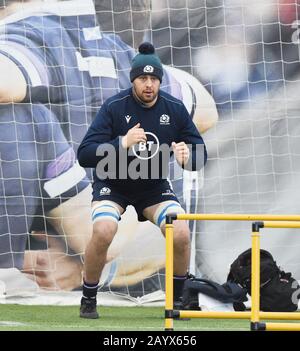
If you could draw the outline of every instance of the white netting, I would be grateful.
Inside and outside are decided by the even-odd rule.
[[[95,0],[96,17],[101,27],[95,21],[93,1],[65,1],[54,4],[44,1],[31,29],[26,30],[26,40],[18,39],[23,36],[22,27],[14,24],[23,17],[29,18],[40,4],[23,1],[21,11],[16,15],[14,1],[6,1],[7,7],[1,10],[0,64],[13,61],[19,68],[18,74],[25,77],[28,87],[27,102],[0,105],[1,182],[0,186],[1,214],[1,268],[22,265],[24,245],[27,271],[43,286],[68,290],[81,288],[81,255],[91,232],[89,212],[91,193],[68,145],[76,150],[91,120],[105,99],[130,85],[128,77],[131,59],[135,52],[123,43],[137,48],[142,39],[152,41],[163,63],[181,70],[168,72],[178,82],[168,81],[165,88],[174,93],[180,90],[198,125],[202,130],[209,157],[204,173],[174,181],[178,196],[189,212],[226,213],[298,213],[299,194],[299,104],[298,100],[299,78],[299,20],[297,0],[258,0],[250,2],[242,0],[145,0],[129,1]],[[155,225],[136,222],[135,212],[130,208],[122,220],[118,234],[109,254],[112,260],[105,268],[101,282],[117,293],[139,296],[164,288],[164,240]],[[191,270],[195,273],[224,283],[230,264],[237,255],[250,246],[251,225],[247,222],[198,222],[189,224],[194,234]],[[298,254],[300,243],[298,230],[277,229],[271,230],[264,229],[262,237],[262,247],[270,251],[280,265],[299,279],[300,272]],[[18,91],[22,97],[22,89],[11,89],[11,85],[0,85],[0,94]],[[212,95],[218,110],[219,118],[217,124],[212,102],[199,83]],[[27,234],[33,231],[40,233],[46,231],[47,235],[30,236],[26,244]],[[48,21],[45,11],[60,16],[53,21]],[[63,175],[61,182],[53,182],[53,177]],[[1,75],[6,74],[4,81],[9,82],[7,72],[0,69]],[[61,28],[69,26],[68,37]],[[113,32],[107,40],[102,37]],[[73,199],[66,202],[64,197]]]
[[[205,133],[204,137],[208,147],[209,161],[205,168],[204,187],[200,194],[198,212],[215,213],[298,213],[298,184],[299,135],[298,126],[299,110],[297,98],[297,91],[299,84],[299,40],[298,1],[256,1],[251,3],[244,1],[158,1],[156,14],[154,6],[152,17],[154,23],[152,35],[155,44],[160,48],[162,56],[172,65],[187,70],[200,80],[212,94],[217,104],[219,115],[217,126]],[[225,281],[231,263],[240,253],[251,245],[250,238],[251,224],[236,222],[206,222],[197,224],[196,247],[196,265],[199,275],[204,275],[221,282]],[[280,266],[299,277],[299,263],[298,254],[300,239],[297,230],[265,230],[262,236],[262,247],[271,251]]]

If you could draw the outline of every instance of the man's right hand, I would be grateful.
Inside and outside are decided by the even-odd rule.
[[[134,145],[138,143],[142,142],[146,143],[147,139],[145,132],[143,128],[140,128],[140,123],[137,123],[133,128],[129,129],[126,135],[122,137],[122,144],[123,148],[129,148]]]

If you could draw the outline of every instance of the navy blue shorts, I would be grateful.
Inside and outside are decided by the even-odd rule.
[[[133,205],[137,213],[139,222],[148,220],[142,214],[144,209],[150,206],[161,203],[161,202],[173,200],[179,203],[179,202],[168,181],[166,181],[161,184],[153,189],[145,191],[138,191],[133,194],[122,191],[104,181],[97,181],[93,183],[93,201],[109,200],[114,202],[121,206],[125,210],[128,205]]]

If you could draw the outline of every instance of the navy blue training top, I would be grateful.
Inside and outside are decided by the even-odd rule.
[[[130,129],[140,122],[140,128],[143,128],[147,137],[147,142],[146,149],[153,152],[162,145],[170,147],[173,141],[177,143],[183,141],[188,145],[191,145],[190,150],[189,170],[198,170],[202,168],[206,161],[207,155],[205,144],[183,103],[164,91],[160,90],[156,103],[150,108],[144,106],[133,97],[132,87],[120,93],[113,96],[105,101],[89,128],[78,149],[78,159],[81,166],[95,168],[94,179],[95,182],[102,178],[96,170],[99,165],[99,161],[103,161],[107,154],[103,153],[103,156],[96,156],[96,152],[107,146],[114,147],[116,151],[116,179],[105,179],[108,185],[115,186],[123,189],[127,192],[142,190],[149,190],[165,181],[162,174],[165,174],[161,168],[159,171],[160,176],[152,178],[149,172],[147,179],[133,179],[128,177],[125,179],[119,176],[119,166],[120,152],[124,153],[125,151],[120,144],[121,136],[125,136]],[[133,145],[135,152],[128,150],[128,163],[134,160],[140,162],[153,162],[145,154],[139,153],[140,145]],[[168,167],[168,163],[160,160],[159,167]],[[142,157],[143,159],[137,160],[137,155]],[[106,159],[113,163],[112,159],[107,157]],[[156,162],[154,167],[158,167]],[[141,149],[145,149],[145,145]]]

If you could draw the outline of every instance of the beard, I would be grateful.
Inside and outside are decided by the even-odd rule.
[[[134,88],[133,90],[135,98],[140,102],[143,104],[150,104],[155,101],[156,101],[158,94],[158,92],[150,91],[146,91],[136,92],[138,91]]]
[[[145,103],[149,103],[154,101],[157,97],[157,93],[155,93],[151,91],[152,92],[142,92],[138,97]]]

